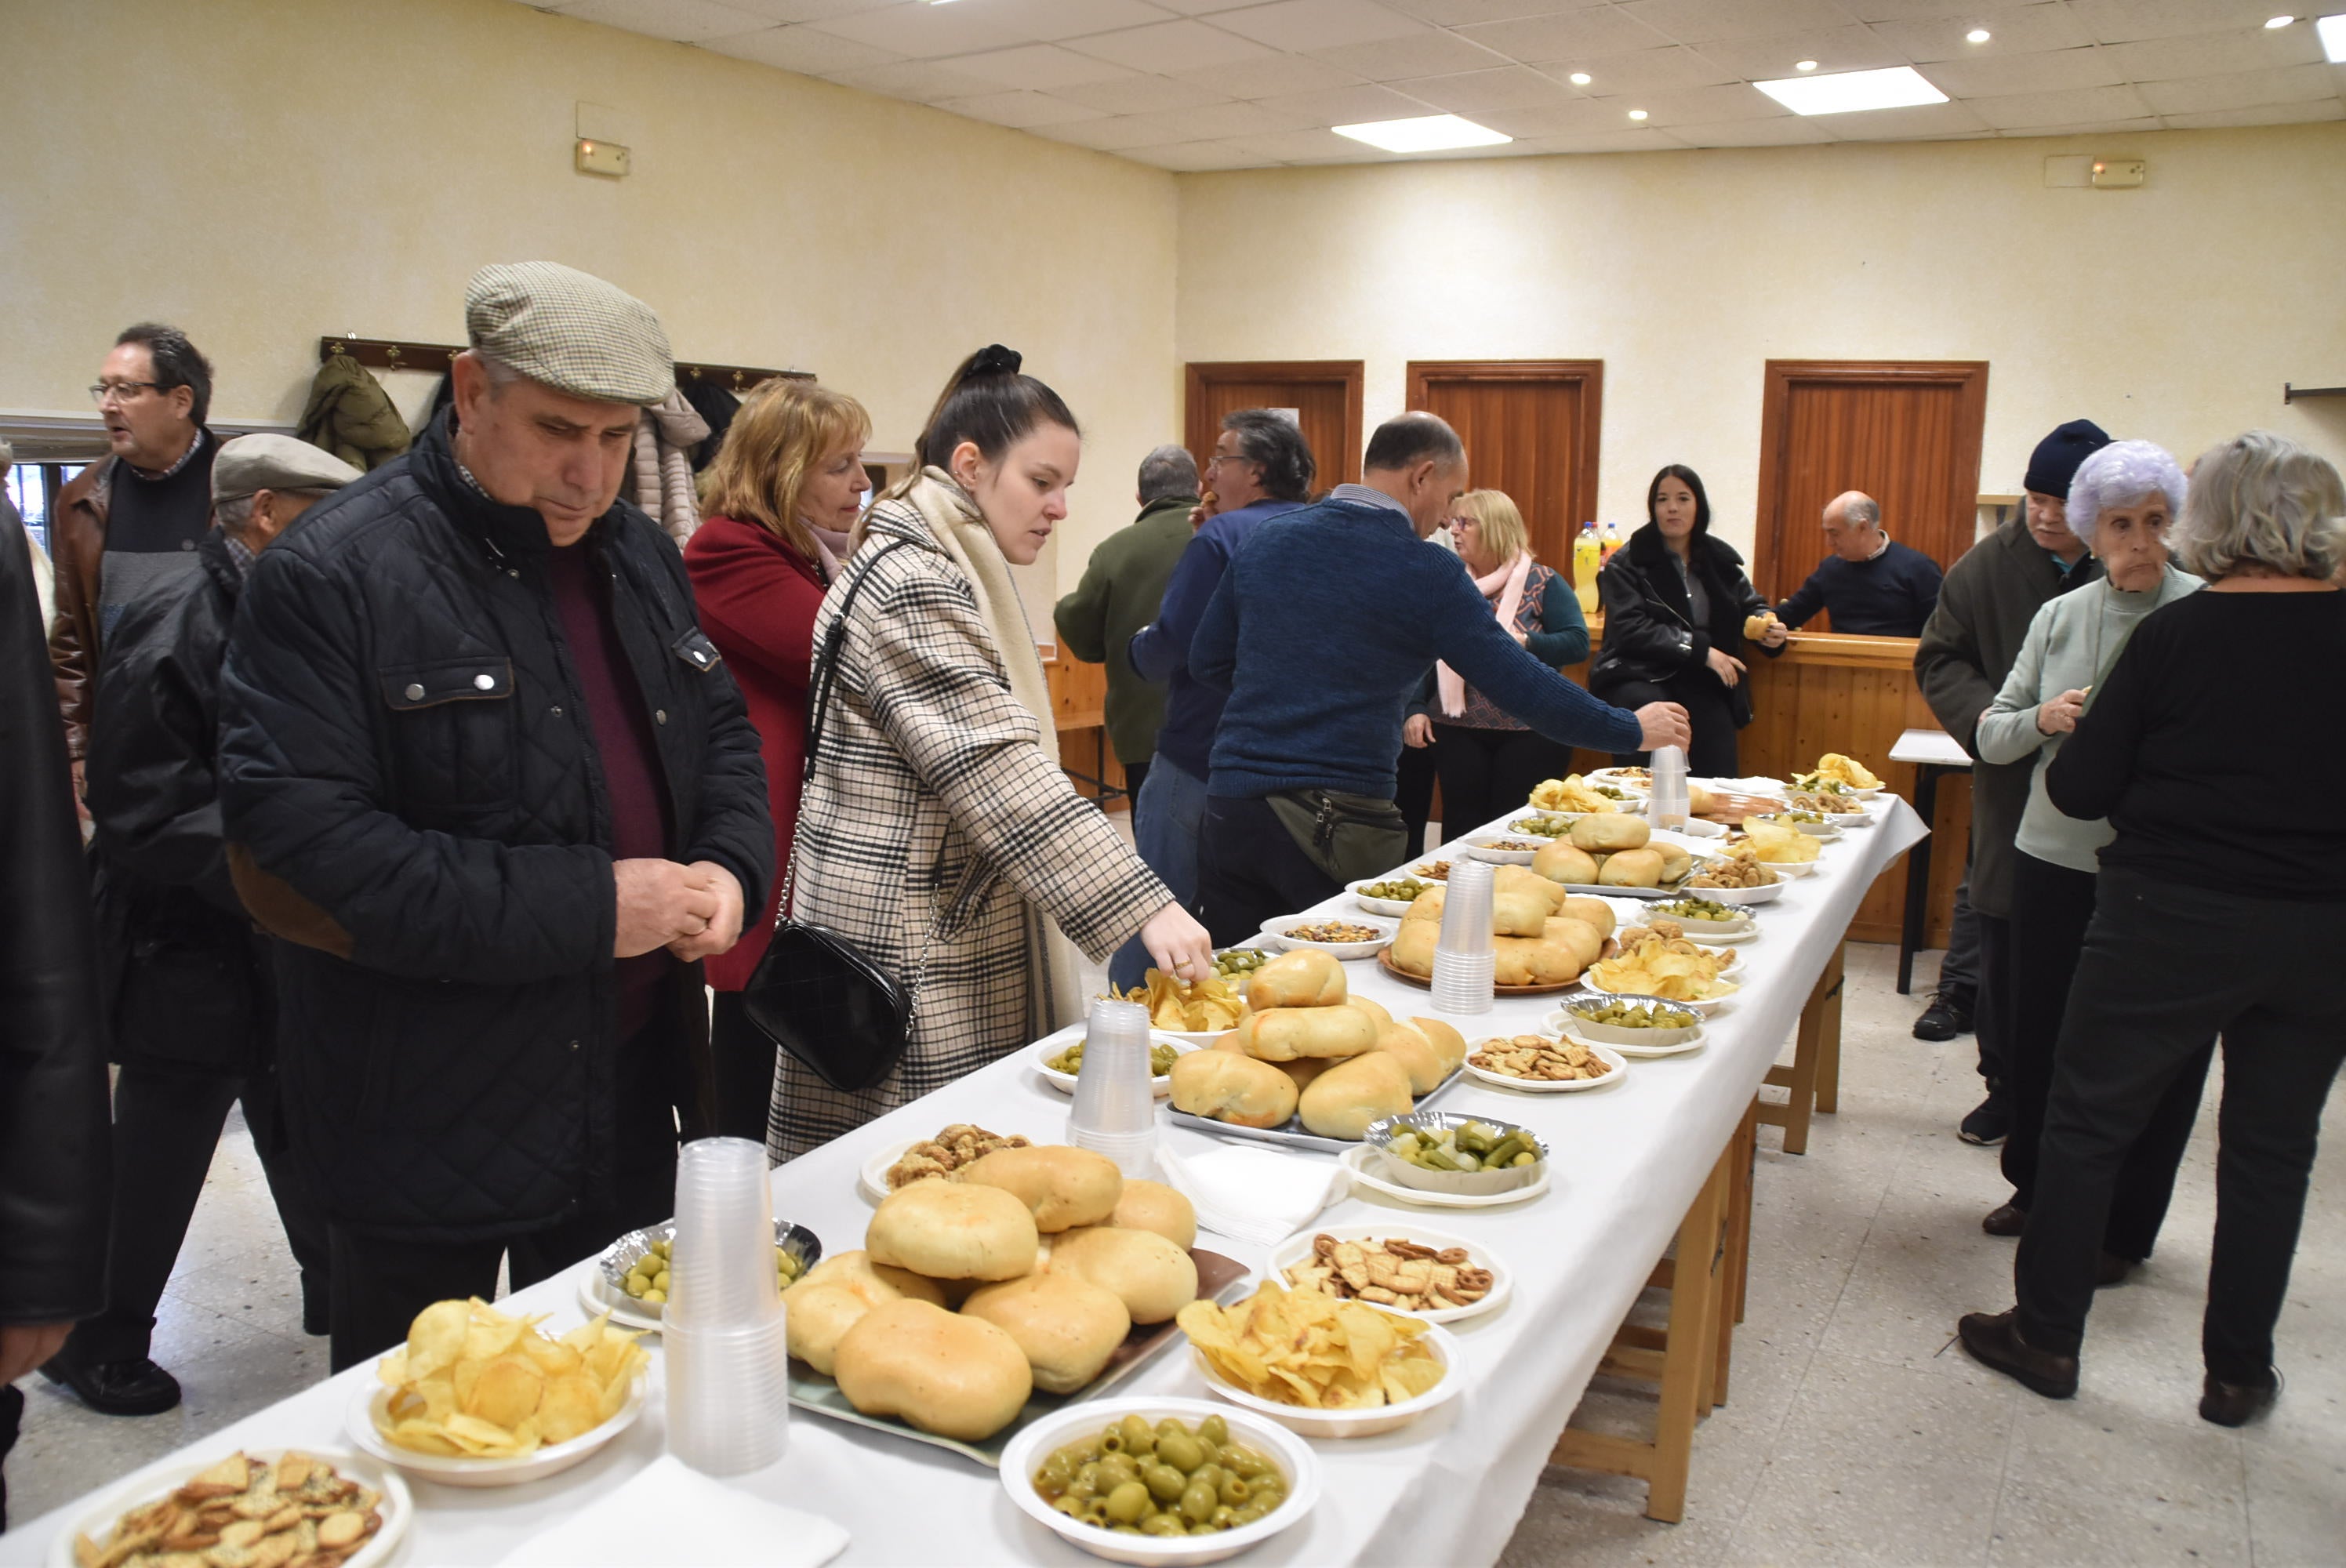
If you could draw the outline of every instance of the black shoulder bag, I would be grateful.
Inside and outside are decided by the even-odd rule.
[[[856,597],[879,560],[904,542],[883,546],[850,585],[810,675],[811,708],[801,784],[802,804],[783,878],[772,940],[741,995],[744,1013],[772,1042],[834,1089],[847,1094],[869,1090],[885,1080],[902,1058],[913,1026],[926,945],[908,987],[842,933],[791,916],[791,895],[804,820],[803,792],[812,781],[836,670]]]

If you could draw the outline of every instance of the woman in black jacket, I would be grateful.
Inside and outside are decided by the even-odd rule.
[[[1769,606],[1746,576],[1735,549],[1709,535],[1709,506],[1699,477],[1688,467],[1674,463],[1658,471],[1647,491],[1648,524],[1636,532],[1601,573],[1598,583],[1606,619],[1602,649],[1588,677],[1589,690],[1612,704],[1633,708],[1656,701],[1678,702],[1687,710],[1693,731],[1688,768],[1697,777],[1739,777],[1736,732],[1753,719],[1740,651],[1747,617],[1766,613]],[[1770,622],[1760,646],[1770,657],[1780,654],[1788,636],[1780,623]],[[1646,753],[1616,756],[1617,765],[1644,765]]]

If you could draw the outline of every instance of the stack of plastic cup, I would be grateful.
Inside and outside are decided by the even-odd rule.
[[[1494,951],[1493,937],[1493,866],[1486,860],[1461,857],[1452,861],[1434,955],[1431,988],[1435,1009],[1446,1013],[1478,1013],[1490,1010],[1494,998]]]
[[[763,1468],[781,1457],[788,1437],[787,1356],[784,1308],[780,1299],[768,1165],[762,1145],[739,1138],[711,1138],[688,1143],[680,1152],[676,1182],[677,1210],[669,1296],[662,1315],[669,1451],[693,1468],[712,1475],[734,1475]]]
[[[1654,748],[1649,758],[1652,790],[1647,814],[1650,827],[1685,828],[1690,814],[1686,752],[1680,748],[1670,746]]]
[[[1150,1059],[1150,1017],[1142,1005],[1101,998],[1091,1003],[1086,1041],[1068,1125],[1069,1143],[1111,1158],[1127,1178],[1141,1179],[1153,1175],[1157,1132]]]

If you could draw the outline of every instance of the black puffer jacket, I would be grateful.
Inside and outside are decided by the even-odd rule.
[[[247,908],[291,943],[280,961],[280,1064],[297,1145],[338,1223],[421,1240],[490,1237],[539,1228],[610,1193],[617,1039],[611,812],[578,682],[545,575],[549,539],[537,512],[490,502],[457,469],[444,414],[411,450],[317,506],[254,567],[232,636],[221,685],[221,798],[231,871]],[[678,551],[640,511],[620,502],[586,535],[597,569],[608,570],[617,629],[654,725],[673,821],[670,859],[722,863],[760,908],[774,853],[758,739],[732,679],[699,627]],[[697,965],[686,974],[688,1001],[701,995]]]
[[[1600,574],[1598,583],[1606,619],[1602,649],[1587,677],[1591,693],[1606,698],[1630,681],[1661,682],[1684,674],[1717,680],[1707,669],[1708,655],[1714,647],[1734,657],[1746,657],[1743,621],[1769,607],[1742,570],[1742,559],[1731,545],[1704,531],[1692,538],[1691,567],[1704,585],[1710,610],[1707,623],[1696,626],[1687,585],[1658,528],[1650,522],[1635,532]],[[1749,725],[1753,716],[1747,683],[1739,681],[1727,691],[1737,728]],[[1770,658],[1782,650],[1756,645]]]

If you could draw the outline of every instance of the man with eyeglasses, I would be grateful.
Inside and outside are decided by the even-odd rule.
[[[178,329],[149,321],[123,331],[89,390],[103,420],[110,456],[87,468],[62,492],[50,535],[57,599],[49,647],[77,798],[82,794],[92,699],[106,636],[125,611],[153,588],[197,570],[198,545],[210,524],[210,472],[219,443],[206,427],[212,384],[212,366]]]

